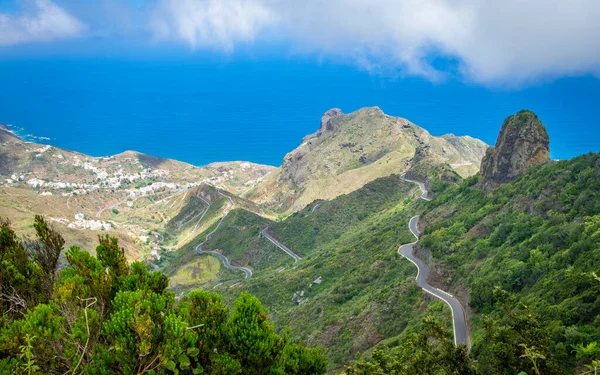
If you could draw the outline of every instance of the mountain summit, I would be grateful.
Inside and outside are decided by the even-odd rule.
[[[516,114],[508,117],[504,121],[495,146],[488,149],[481,163],[481,175],[492,184],[505,183],[513,180],[520,176],[531,167],[549,161],[549,137],[543,124],[533,112],[526,110],[522,110]]]
[[[411,169],[418,156],[427,157],[427,163],[432,165],[447,164],[460,175],[469,176],[477,173],[482,158],[488,146],[482,141],[469,137],[458,137],[451,135],[436,137],[431,135],[424,129],[403,118],[388,116],[378,107],[369,107],[347,114],[336,108],[327,111],[321,118],[320,127],[316,133],[304,137],[300,146],[286,155],[280,168],[274,171],[250,192],[247,197],[255,202],[265,204],[277,211],[290,212],[299,210],[318,199],[332,199],[340,195],[349,193],[380,177],[404,173]]]

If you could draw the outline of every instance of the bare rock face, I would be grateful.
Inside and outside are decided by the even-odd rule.
[[[329,110],[322,116],[321,121],[321,126],[320,130],[321,132],[328,131],[335,131],[336,129],[332,122],[330,121],[333,117],[342,116],[343,112],[338,108],[334,108]]]
[[[336,108],[332,108],[323,114],[321,118],[321,124],[319,130],[315,133],[308,135],[303,138],[303,142],[307,142],[311,141],[311,145],[318,143],[323,139],[325,135],[329,135],[337,130],[337,127],[332,120],[333,119],[340,116],[343,116],[344,114],[340,109]]]
[[[523,110],[509,117],[504,120],[495,147],[488,148],[481,164],[481,174],[485,179],[487,186],[512,181],[526,172],[532,166],[544,163],[549,161],[549,139],[546,129],[536,115],[532,111]]]

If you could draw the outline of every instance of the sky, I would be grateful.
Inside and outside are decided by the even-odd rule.
[[[241,49],[282,49],[285,54],[317,54],[323,57],[349,61],[364,69],[382,74],[415,75],[434,81],[457,77],[475,84],[516,87],[567,76],[592,75],[600,74],[600,28],[596,26],[600,15],[600,3],[596,0],[508,0],[498,1],[476,0],[217,0],[0,0],[0,53],[17,52],[22,45],[31,53],[44,50],[43,44],[60,44],[60,49],[85,41],[97,40],[96,53],[116,53],[125,44],[136,44],[138,48],[156,51],[171,46],[185,46],[192,50],[229,54]]]
[[[193,90],[189,82],[211,81],[215,85],[203,88],[227,99],[227,89],[235,93],[229,96],[239,101],[246,97],[235,85],[252,85],[254,99],[281,104],[269,91],[282,89],[282,81],[290,80],[290,86],[300,92],[293,98],[316,120],[299,127],[270,161],[280,160],[284,149],[290,150],[296,145],[301,134],[312,132],[320,114],[330,107],[343,106],[345,112],[365,105],[378,105],[395,115],[421,119],[429,130],[446,118],[456,117],[451,124],[465,123],[466,129],[492,144],[501,120],[499,112],[532,105],[538,107],[552,135],[576,128],[581,138],[575,142],[581,146],[577,151],[600,151],[599,133],[585,133],[586,127],[597,128],[600,66],[600,0],[502,0],[140,0],[0,0],[0,70],[0,85],[15,89],[15,99],[9,100],[6,91],[0,93],[6,107],[0,102],[0,122],[13,121],[27,128],[35,127],[31,113],[17,115],[16,100],[24,101],[52,85],[78,96],[90,85],[103,86],[103,94],[118,89],[127,93],[134,84],[152,91],[149,80],[162,81],[161,95],[170,95],[177,90]],[[38,100],[37,107],[29,107],[30,112],[43,112],[55,102]],[[472,102],[480,106],[476,122],[462,102]],[[79,122],[95,120],[94,113],[77,110]],[[210,81],[213,74],[228,74],[231,79]],[[436,116],[422,112],[435,107],[446,114]],[[181,85],[168,91],[170,76]],[[573,128],[570,116],[586,123]],[[115,103],[105,103],[103,110],[115,109]],[[477,131],[481,124],[491,127],[489,131]],[[297,116],[290,126],[307,120]],[[121,115],[131,119],[136,116],[123,110]],[[293,77],[298,71],[308,84]],[[389,95],[398,95],[402,102],[390,100]],[[108,72],[111,79],[96,80]],[[103,95],[97,95],[95,100],[109,100]],[[556,157],[573,156],[560,151]],[[64,147],[72,147],[78,140],[73,140]],[[252,75],[263,71],[257,81]],[[433,102],[420,106],[429,97]],[[411,89],[418,99],[411,100]],[[129,76],[119,79],[125,70]],[[188,116],[199,116],[196,110]],[[441,126],[439,132],[450,132]],[[50,121],[47,126],[60,126]],[[153,69],[158,65],[169,69]]]

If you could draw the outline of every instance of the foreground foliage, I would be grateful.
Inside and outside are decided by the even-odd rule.
[[[160,273],[150,272],[139,261],[129,265],[115,238],[100,237],[95,257],[75,246],[67,250],[66,255],[69,266],[57,278],[56,265],[64,240],[40,217],[36,217],[35,224],[38,240],[19,240],[7,221],[0,222],[0,285],[2,313],[0,324],[0,374],[70,373],[103,374],[113,373],[130,374],[175,374],[179,373],[210,374],[325,374],[326,360],[319,350],[291,344],[286,333],[278,335],[267,317],[267,312],[256,298],[245,292],[238,298],[231,313],[218,294],[195,290],[177,303],[173,294],[167,291],[168,277]]]
[[[475,375],[476,371],[468,355],[466,346],[455,347],[453,341],[448,338],[438,321],[426,318],[420,331],[410,336],[403,344],[399,351],[374,350],[373,355],[373,361],[360,361],[353,367],[347,369],[345,375],[371,375],[377,374],[400,375],[428,375],[432,374],[463,375]]]

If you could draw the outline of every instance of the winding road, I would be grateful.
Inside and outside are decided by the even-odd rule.
[[[200,254],[206,254],[214,256],[220,259],[225,267],[231,269],[235,269],[243,271],[246,275],[245,279],[251,278],[252,276],[252,272],[250,269],[243,267],[239,267],[231,265],[227,257],[220,253],[215,251],[206,251],[202,250],[202,245],[203,243],[199,244],[196,249],[199,255]]]
[[[293,252],[282,243],[273,237],[271,233],[272,233],[270,229],[267,227],[260,232],[260,234],[266,238],[276,246],[279,248],[294,259],[294,263],[295,263],[302,259],[302,258]]]
[[[211,238],[211,237],[220,227],[228,214],[234,206],[233,200],[228,196],[222,193],[217,188],[217,193],[222,196],[228,199],[229,203],[229,207],[225,208],[223,217],[220,220],[216,228],[208,234],[203,242],[199,244],[196,248],[196,252],[201,255],[205,254],[214,256],[220,259],[225,267],[229,269],[234,269],[239,270],[245,273],[245,278],[247,279],[252,277],[252,271],[245,267],[240,267],[231,265],[229,259],[222,254],[218,252],[214,251],[208,251],[202,250],[203,244]]]
[[[429,284],[427,280],[429,276],[429,269],[425,263],[413,254],[413,247],[417,244],[420,234],[418,227],[419,216],[415,216],[410,219],[408,226],[411,232],[415,237],[416,241],[399,247],[398,253],[414,264],[417,268],[418,272],[416,278],[417,283],[424,291],[437,298],[445,302],[450,307],[452,314],[453,322],[454,342],[456,346],[464,344],[469,348],[470,344],[466,319],[466,314],[463,307],[459,301],[451,294],[434,287]],[[420,197],[425,200],[430,200],[427,196],[427,191],[424,184],[416,181],[406,179],[404,180],[418,184],[423,193]]]
[[[422,192],[420,198],[426,201],[431,201],[431,198],[428,197],[428,192],[424,183],[418,181],[412,180],[405,178],[405,174],[401,175],[402,179],[408,182],[410,182],[418,185]]]

